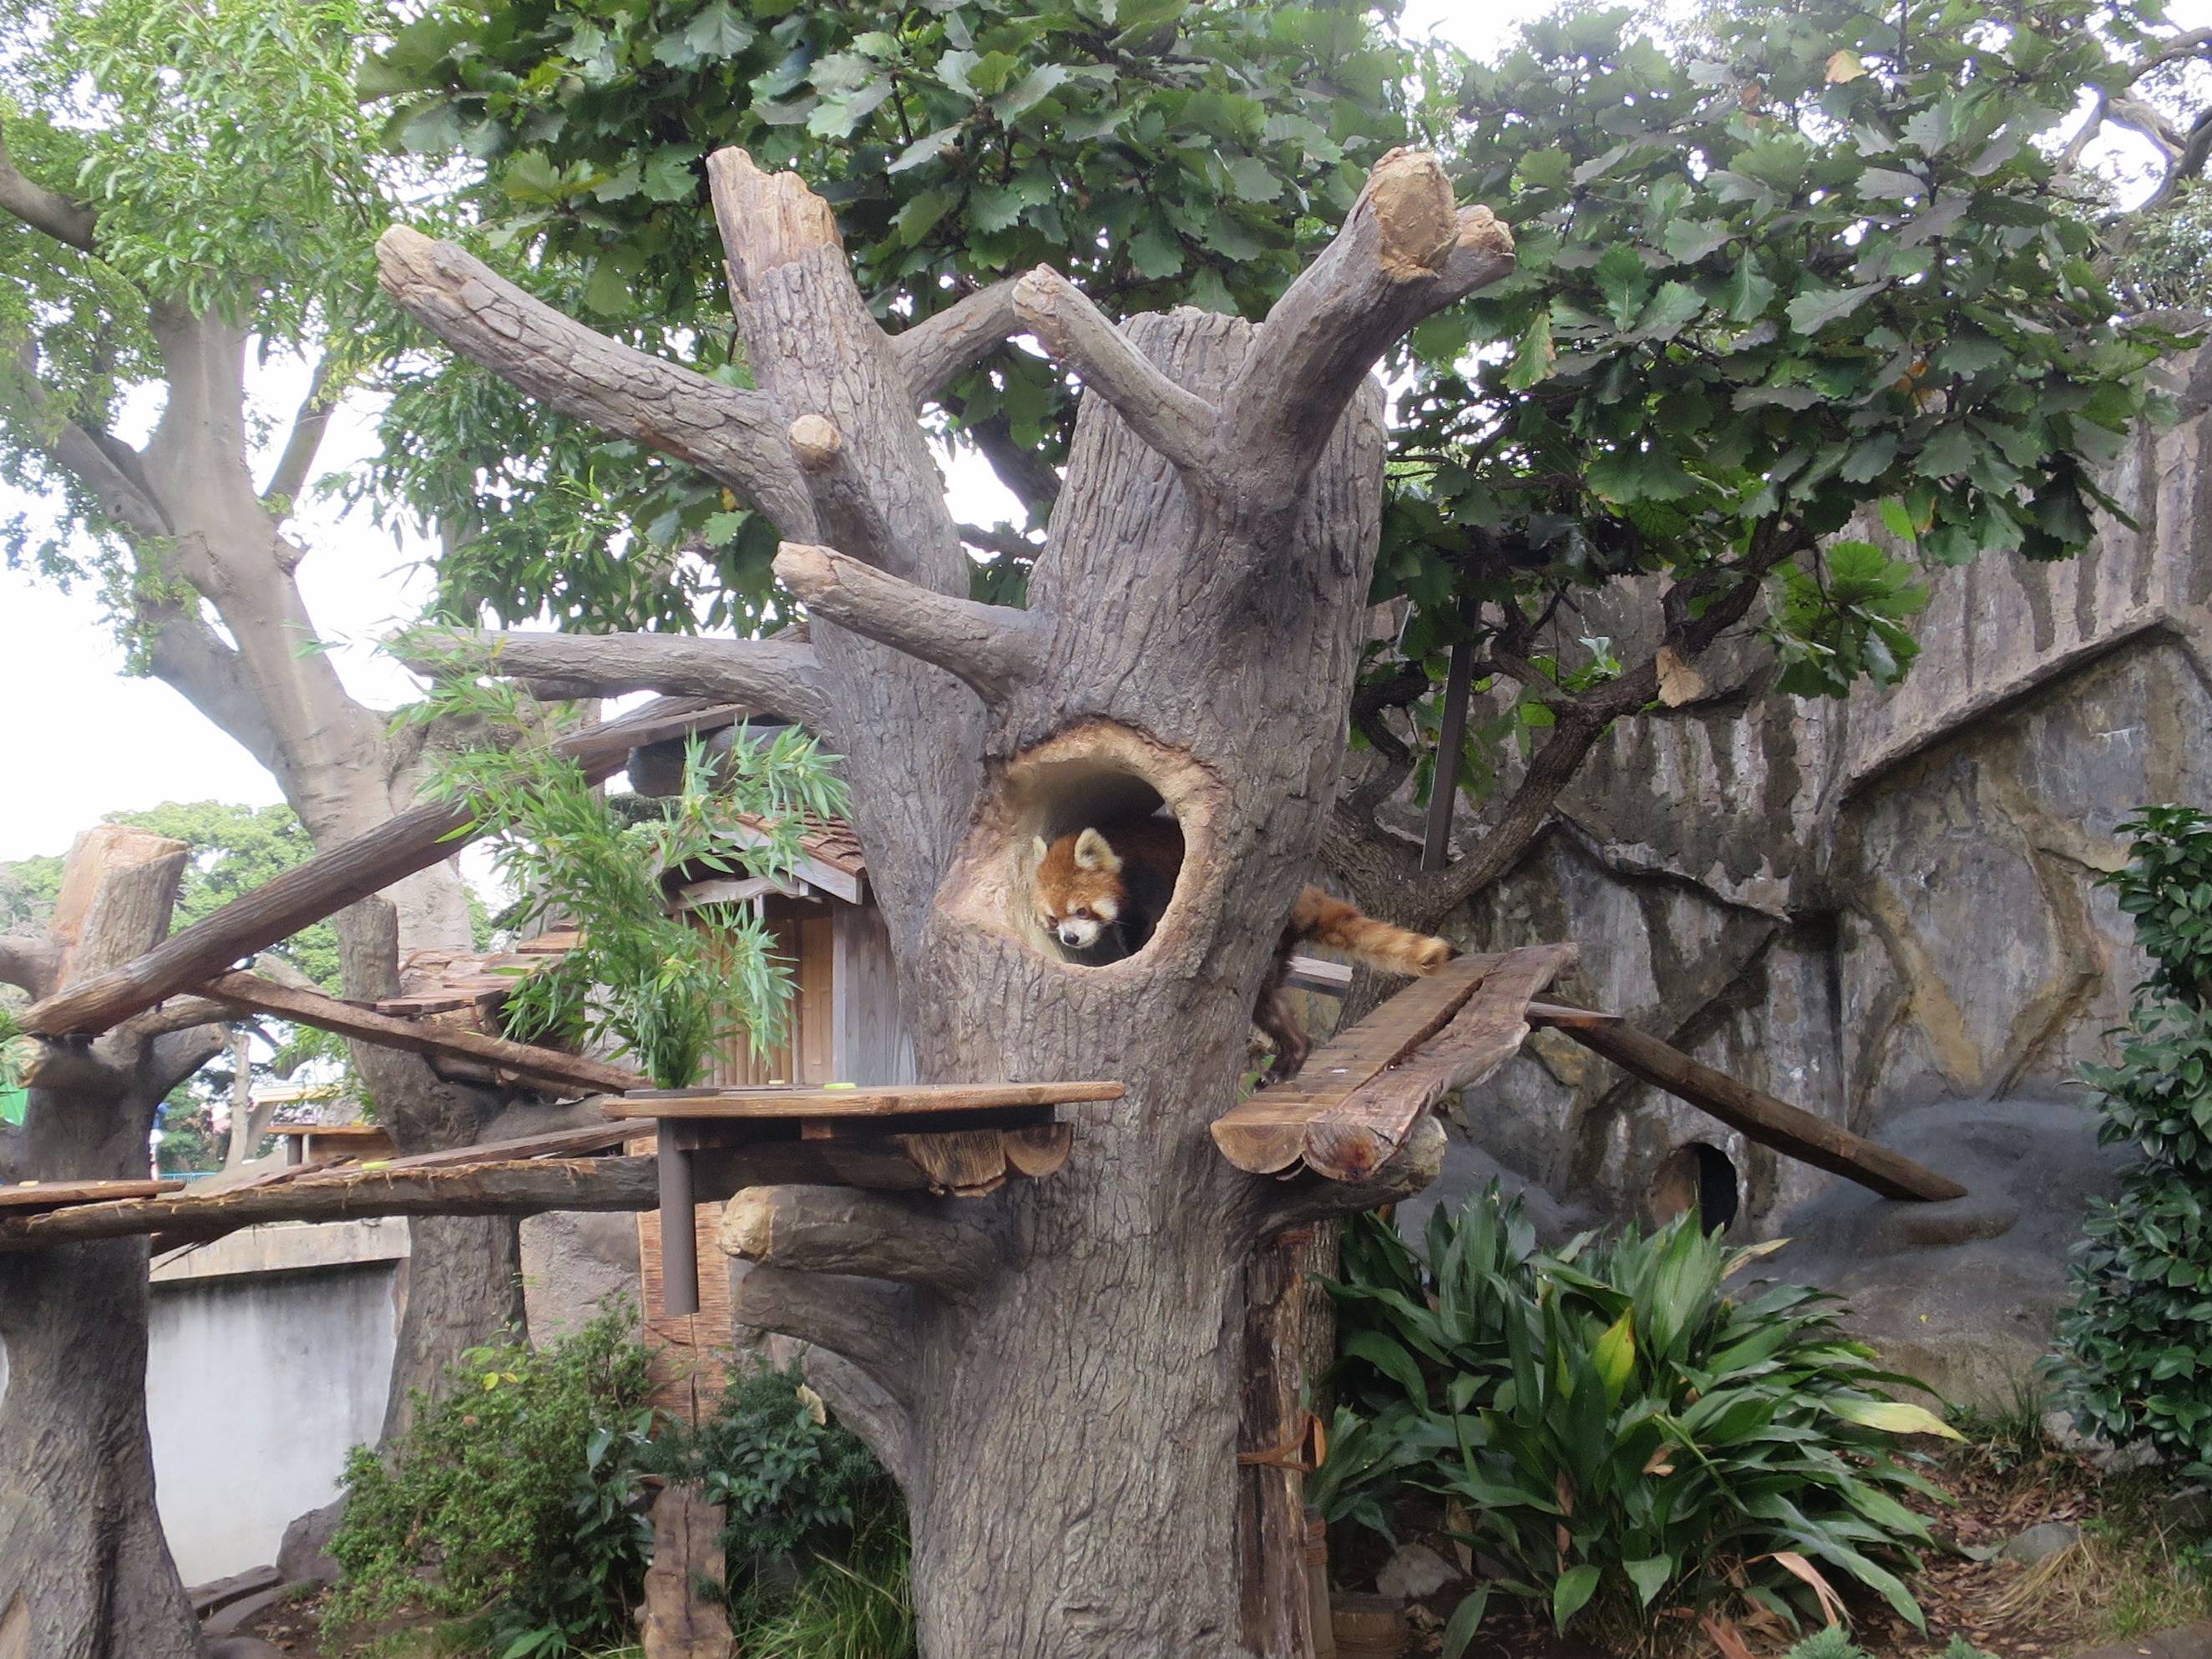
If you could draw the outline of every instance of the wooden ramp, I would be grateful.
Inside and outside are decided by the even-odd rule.
[[[1289,1176],[1304,1169],[1339,1182],[1365,1180],[1396,1153],[1424,1112],[1451,1093],[1483,1080],[1517,1051],[1529,1028],[1524,1015],[1531,1000],[1577,960],[1573,945],[1541,945],[1498,954],[1463,956],[1389,1000],[1371,1015],[1314,1052],[1296,1079],[1251,1095],[1214,1121],[1211,1131],[1218,1147],[1234,1165],[1250,1173]]]
[[[1419,980],[1313,1054],[1292,1085],[1257,1092],[1215,1121],[1211,1131],[1221,1152],[1242,1170],[1289,1178],[1306,1170],[1340,1182],[1364,1180],[1395,1153],[1423,1113],[1452,1093],[1482,1081],[1516,1052],[1530,1028],[1555,1029],[1641,1080],[1698,1108],[1761,1145],[1899,1200],[1942,1201],[1966,1195],[1963,1186],[1893,1151],[1711,1067],[1610,1013],[1534,1000],[1576,960],[1573,945],[1535,945],[1498,955],[1461,957],[1436,975]],[[1330,964],[1294,957],[1309,988],[1337,988]]]

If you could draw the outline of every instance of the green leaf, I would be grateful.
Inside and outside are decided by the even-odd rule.
[[[1834,1401],[1829,1408],[1847,1421],[1899,1435],[1933,1435],[1962,1442],[1965,1437],[1928,1408],[1905,1401],[1867,1400]]]
[[[1556,355],[1553,344],[1549,310],[1539,310],[1520,338],[1504,380],[1506,388],[1514,392],[1525,391],[1551,376]]]
[[[1787,303],[1784,311],[1793,329],[1802,334],[1814,334],[1849,315],[1888,284],[1875,283],[1839,289],[1816,289],[1802,291]]]
[[[905,148],[886,169],[888,173],[898,174],[940,157],[956,148],[967,124],[964,119],[927,133]]]
[[[1283,182],[1265,162],[1255,157],[1244,156],[1231,159],[1224,165],[1232,193],[1240,200],[1256,203],[1273,202],[1283,193]]]
[[[953,190],[939,187],[921,192],[910,198],[892,221],[900,243],[909,247],[921,242],[959,199]]]
[[[1617,1403],[1634,1369],[1636,1353],[1632,1309],[1625,1310],[1601,1336],[1593,1350],[1592,1361],[1611,1399]]]
[[[990,101],[993,111],[1002,121],[1012,124],[1067,82],[1071,72],[1066,65],[1049,64],[1036,67]]]
[[[1724,302],[1727,314],[1733,322],[1749,322],[1762,314],[1777,293],[1777,284],[1760,271],[1753,257],[1747,252],[1731,274]]]
[[[1695,289],[1682,282],[1670,281],[1662,284],[1643,312],[1630,338],[1638,341],[1670,341],[1705,308],[1705,301]]]
[[[664,203],[688,199],[697,194],[699,178],[694,169],[697,153],[686,149],[674,148],[661,149],[644,166],[641,176],[641,188],[649,199]],[[608,199],[601,193],[599,199]]]
[[[1131,263],[1140,276],[1155,282],[1177,275],[1183,269],[1184,257],[1180,245],[1171,234],[1156,226],[1137,233],[1127,244]]]
[[[704,58],[726,58],[739,55],[757,37],[756,31],[738,15],[726,0],[714,0],[682,31],[684,44]]]
[[[1376,1331],[1360,1331],[1346,1339],[1340,1346],[1346,1356],[1364,1360],[1398,1383],[1415,1403],[1425,1407],[1429,1398],[1426,1383],[1417,1362],[1404,1346]]]
[[[1583,1564],[1569,1569],[1559,1576],[1553,1587],[1552,1601],[1555,1630],[1563,1634],[1570,1620],[1589,1602],[1598,1587],[1601,1576],[1600,1567],[1590,1564]]]
[[[1668,1557],[1663,1555],[1624,1561],[1623,1569],[1638,1589],[1641,1606],[1648,1607],[1675,1576],[1674,1564]]]
[[[1444,1628],[1442,1638],[1441,1659],[1461,1659],[1474,1637],[1484,1616],[1492,1588],[1486,1583],[1462,1599]]]

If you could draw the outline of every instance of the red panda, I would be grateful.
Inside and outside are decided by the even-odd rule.
[[[1049,843],[1036,837],[1034,890],[1038,926],[1073,960],[1097,966],[1136,953],[1148,942],[1170,897],[1185,852],[1180,826],[1170,817],[1150,816],[1110,820],[1105,830],[1092,826]],[[1297,897],[1258,1000],[1254,1020],[1275,1044],[1271,1080],[1291,1077],[1301,1068],[1312,1045],[1290,1011],[1283,989],[1295,945],[1308,939],[1386,972],[1411,975],[1433,974],[1456,954],[1449,943],[1370,918],[1352,905],[1309,885]]]

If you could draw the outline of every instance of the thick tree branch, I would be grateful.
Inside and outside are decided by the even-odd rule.
[[[1285,480],[1300,478],[1326,445],[1345,409],[1386,350],[1416,323],[1513,270],[1512,237],[1486,207],[1455,210],[1449,180],[1437,158],[1425,152],[1399,149],[1379,162],[1338,236],[1273,306],[1227,398],[1229,467],[1251,488],[1279,494]]]
[[[76,1206],[27,1217],[0,1219],[0,1252],[96,1239],[173,1231],[205,1239],[271,1221],[318,1221],[394,1215],[521,1215],[552,1211],[642,1211],[656,1202],[654,1159],[639,1157],[495,1162],[448,1167],[375,1170],[345,1168],[310,1174],[277,1184]]]
[[[1407,1198],[1428,1187],[1440,1175],[1449,1134],[1433,1114],[1419,1118],[1395,1156],[1365,1181],[1348,1183],[1310,1177],[1288,1185],[1273,1180],[1253,1182],[1254,1200],[1245,1220],[1246,1237],[1254,1243],[1314,1222],[1342,1218]]]
[[[775,556],[775,574],[811,613],[957,676],[988,702],[1000,702],[1044,667],[1044,641],[1031,613],[937,593],[824,547],[785,542]]]
[[[41,446],[47,458],[93,493],[100,512],[124,532],[144,537],[167,537],[173,532],[169,519],[141,477],[135,453],[114,440],[105,440],[80,424],[57,416],[53,394],[39,376],[35,353],[26,344],[13,374],[0,373],[0,396],[9,397],[24,409],[31,430],[42,434]]]
[[[892,338],[892,349],[908,384],[917,409],[931,401],[946,384],[981,361],[1022,326],[1014,304],[1014,281],[1001,281],[965,296],[953,305],[911,326]]]
[[[190,598],[183,603],[143,600],[137,611],[150,672],[180,695],[272,773],[281,770],[283,752],[276,732],[237,650],[223,640],[198,612],[198,600]]]
[[[0,208],[22,223],[70,246],[88,253],[95,252],[96,215],[90,207],[46,188],[26,177],[14,165],[5,146],[4,137],[0,137]]]
[[[828,728],[834,715],[812,647],[777,639],[732,641],[658,634],[581,635],[415,630],[393,643],[394,653],[409,666],[427,673],[463,671],[558,683],[566,690],[609,697],[646,690],[738,703],[780,714],[817,731]]]
[[[869,480],[847,447],[838,427],[824,416],[809,414],[793,421],[788,429],[792,452],[809,489],[823,537],[848,550],[851,557],[885,571],[907,567],[912,562],[901,557],[888,522],[871,491]]]
[[[913,1361],[908,1291],[873,1279],[796,1272],[767,1265],[753,1265],[734,1276],[731,1315],[733,1324],[777,1333],[843,1357],[903,1402],[902,1384]]]
[[[54,988],[60,965],[59,948],[44,938],[27,936],[0,936],[0,982],[16,987],[36,999],[46,995]]]
[[[814,526],[805,490],[789,459],[784,427],[763,394],[727,386],[607,338],[538,301],[459,248],[396,225],[379,242],[380,282],[389,295],[453,348],[578,420],[631,437],[695,465],[754,501],[786,533],[807,534]]]
[[[173,998],[132,1018],[119,1029],[124,1035],[131,1038],[148,1039],[209,1025],[252,1025],[254,1022],[225,1006],[204,998],[188,996]],[[264,970],[271,958],[265,958],[258,964]]]
[[[952,1297],[983,1284],[1000,1264],[1001,1252],[996,1237],[973,1218],[975,1206],[837,1187],[779,1186],[744,1188],[725,1204],[719,1237],[726,1254],[754,1263],[800,1272],[856,1275],[917,1285]]]
[[[1046,521],[1058,499],[1062,482],[1059,472],[1041,456],[1014,439],[1010,420],[1002,412],[966,427],[1001,483],[1021,502],[1034,524]]]
[[[1009,526],[985,526],[962,524],[957,527],[960,538],[966,545],[1006,558],[1034,559],[1043,552],[1043,547]]]
[[[1143,441],[1186,473],[1210,478],[1214,467],[1221,414],[1206,399],[1172,381],[1058,271],[1041,265],[1016,283],[1014,301],[1019,318],[1053,356],[1077,369],[1085,386],[1118,411]]]
[[[830,1410],[868,1446],[911,1501],[920,1496],[915,1486],[922,1469],[911,1412],[899,1399],[851,1361],[823,1348],[799,1344],[801,1371]]]
[[[228,1035],[221,1024],[201,1024],[162,1033],[153,1040],[147,1053],[143,1076],[149,1097],[163,1099],[223,1049]]]
[[[297,412],[286,444],[263,494],[264,503],[285,514],[303,489],[337,404],[328,386],[332,364],[327,356],[316,365],[308,391]]]

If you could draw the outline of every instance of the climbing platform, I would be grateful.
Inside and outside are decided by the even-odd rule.
[[[930,1192],[959,1197],[983,1197],[1014,1177],[1041,1179],[1058,1171],[1072,1148],[1073,1126],[1061,1119],[1063,1107],[1121,1099],[1124,1085],[1109,1080],[1013,1084],[890,1085],[843,1087],[774,1086],[629,1091],[604,1108],[610,1117],[650,1130],[658,1162],[661,1306],[665,1314],[682,1316],[699,1312],[696,1208],[755,1185],[803,1183]]]
[[[1218,1149],[1235,1166],[1249,1173],[1287,1177],[1307,1170],[1340,1182],[1364,1180],[1395,1156],[1424,1113],[1452,1093],[1480,1082],[1516,1053],[1528,1029],[1525,1013],[1531,1000],[1577,959],[1572,945],[1540,945],[1499,954],[1462,956],[1435,975],[1416,981],[1361,1021],[1313,1052],[1295,1080],[1254,1093],[1214,1121],[1211,1131]]]

